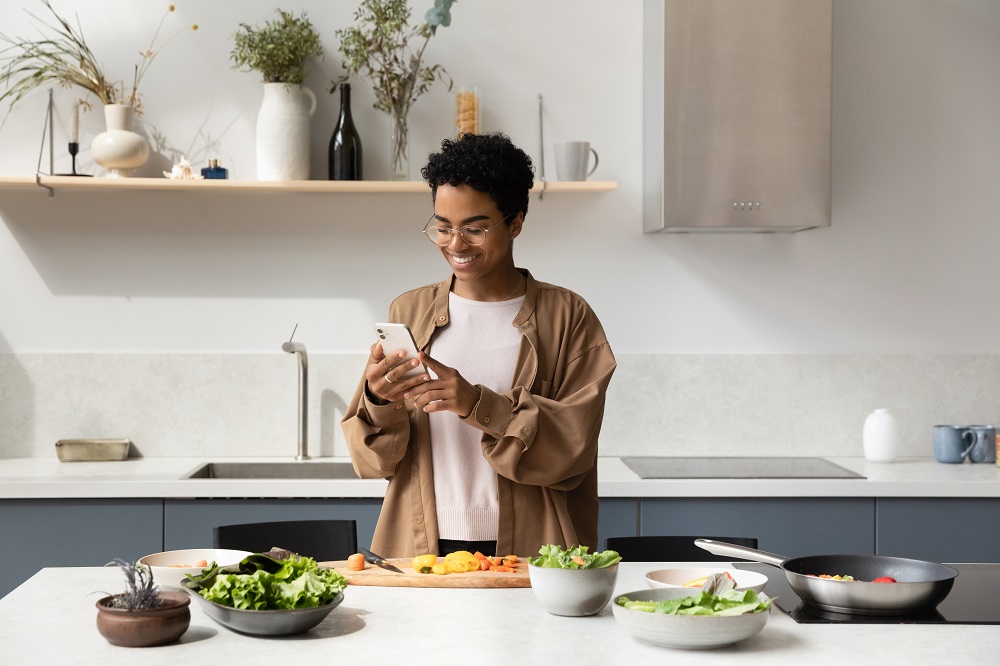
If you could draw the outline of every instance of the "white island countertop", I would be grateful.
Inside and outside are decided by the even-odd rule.
[[[150,648],[122,648],[109,645],[96,629],[96,603],[101,591],[119,592],[122,582],[118,568],[45,568],[0,601],[0,661],[5,664],[67,664],[94,666],[137,661],[150,666],[188,664],[442,664],[459,666],[525,663],[591,665],[682,663],[838,666],[845,664],[931,664],[984,663],[1000,652],[1000,627],[993,625],[927,624],[798,624],[775,607],[760,634],[730,647],[693,651],[658,647],[635,638],[614,619],[610,604],[595,617],[561,617],[547,614],[536,601],[531,589],[440,589],[389,587],[347,587],[344,601],[318,627],[298,636],[262,638],[238,634],[210,620],[196,603],[191,605],[191,626],[176,644]],[[621,563],[615,595],[646,589],[643,574],[663,564]]]
[[[115,462],[61,462],[54,457],[0,459],[0,499],[97,498],[195,498],[236,497],[291,498],[383,498],[387,483],[380,479],[185,479],[181,478],[207,461],[294,462],[292,458],[144,458]],[[1000,498],[1000,468],[993,464],[939,464],[932,458],[909,458],[890,463],[871,463],[862,458],[825,458],[866,478],[809,478],[641,479],[618,457],[600,457],[599,462],[599,496],[604,497],[918,497]],[[345,458],[318,458],[297,464],[350,461]]]

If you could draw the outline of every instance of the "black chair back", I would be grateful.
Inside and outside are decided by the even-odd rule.
[[[344,560],[358,551],[356,524],[355,520],[299,520],[240,524],[217,526],[213,528],[214,547],[265,553],[273,547],[283,548],[320,561]]]
[[[712,554],[694,544],[695,539],[704,538],[740,545],[757,549],[757,538],[740,537],[694,536],[628,536],[626,537],[607,537],[606,542],[606,549],[617,551],[625,561],[658,562],[713,562],[722,561],[729,562],[739,558],[725,557]]]

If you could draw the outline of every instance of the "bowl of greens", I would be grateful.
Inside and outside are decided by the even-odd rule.
[[[660,588],[635,591],[616,597],[612,606],[614,618],[636,637],[656,645],[674,648],[703,649],[722,647],[750,638],[762,630],[768,619],[772,600],[750,589],[735,590],[731,579],[714,573],[700,590],[684,588]]]
[[[563,616],[585,616],[597,614],[606,606],[612,597],[618,574],[618,562],[622,559],[616,551],[608,551],[590,554],[587,546],[578,546],[564,551],[560,545],[545,545],[539,551],[539,556],[528,559],[529,578],[534,595],[545,610],[552,614]]]
[[[221,625],[238,632],[253,635],[272,636],[302,633],[316,626],[343,601],[347,579],[333,569],[319,566],[314,559],[278,549],[273,549],[267,553],[250,554],[234,566],[210,567],[184,581],[183,586],[206,614]]]

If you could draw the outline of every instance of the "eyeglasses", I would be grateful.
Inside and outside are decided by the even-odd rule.
[[[484,242],[488,231],[512,218],[517,213],[512,213],[489,227],[463,226],[457,229],[449,226],[434,225],[435,216],[431,216],[421,232],[433,243],[438,246],[443,247],[450,244],[455,234],[459,234],[463,241],[468,245],[477,246]]]

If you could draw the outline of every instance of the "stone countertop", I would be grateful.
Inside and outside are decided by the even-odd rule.
[[[383,498],[387,482],[383,480],[339,479],[186,479],[182,477],[207,461],[293,462],[291,458],[145,458],[114,462],[61,462],[54,458],[30,458],[0,459],[0,499],[95,498],[203,498],[243,497],[282,498]],[[599,493],[601,497],[918,497],[1000,498],[1000,467],[990,464],[943,465],[930,458],[909,458],[890,463],[871,463],[861,458],[827,458],[831,462],[861,474],[867,478],[802,479],[641,479],[618,457],[599,457]],[[319,458],[299,463],[346,462],[347,458]]]
[[[508,664],[514,661],[569,664],[650,664],[678,658],[685,663],[714,664],[824,665],[906,663],[977,663],[1000,651],[1000,633],[994,625],[927,624],[797,624],[775,607],[761,633],[736,645],[710,650],[688,651],[659,647],[637,639],[615,620],[610,604],[594,617],[563,617],[547,614],[536,601],[531,589],[431,589],[392,587],[347,587],[344,601],[319,626],[299,636],[263,638],[234,633],[206,616],[198,604],[191,604],[191,626],[176,644],[140,650],[110,646],[97,632],[95,603],[102,590],[116,591],[122,584],[118,568],[45,568],[0,600],[0,657],[4,663],[103,665],[138,657],[149,666],[238,662],[246,665],[284,663],[449,664]],[[645,589],[644,572],[663,567],[662,563],[621,563],[615,595]]]

